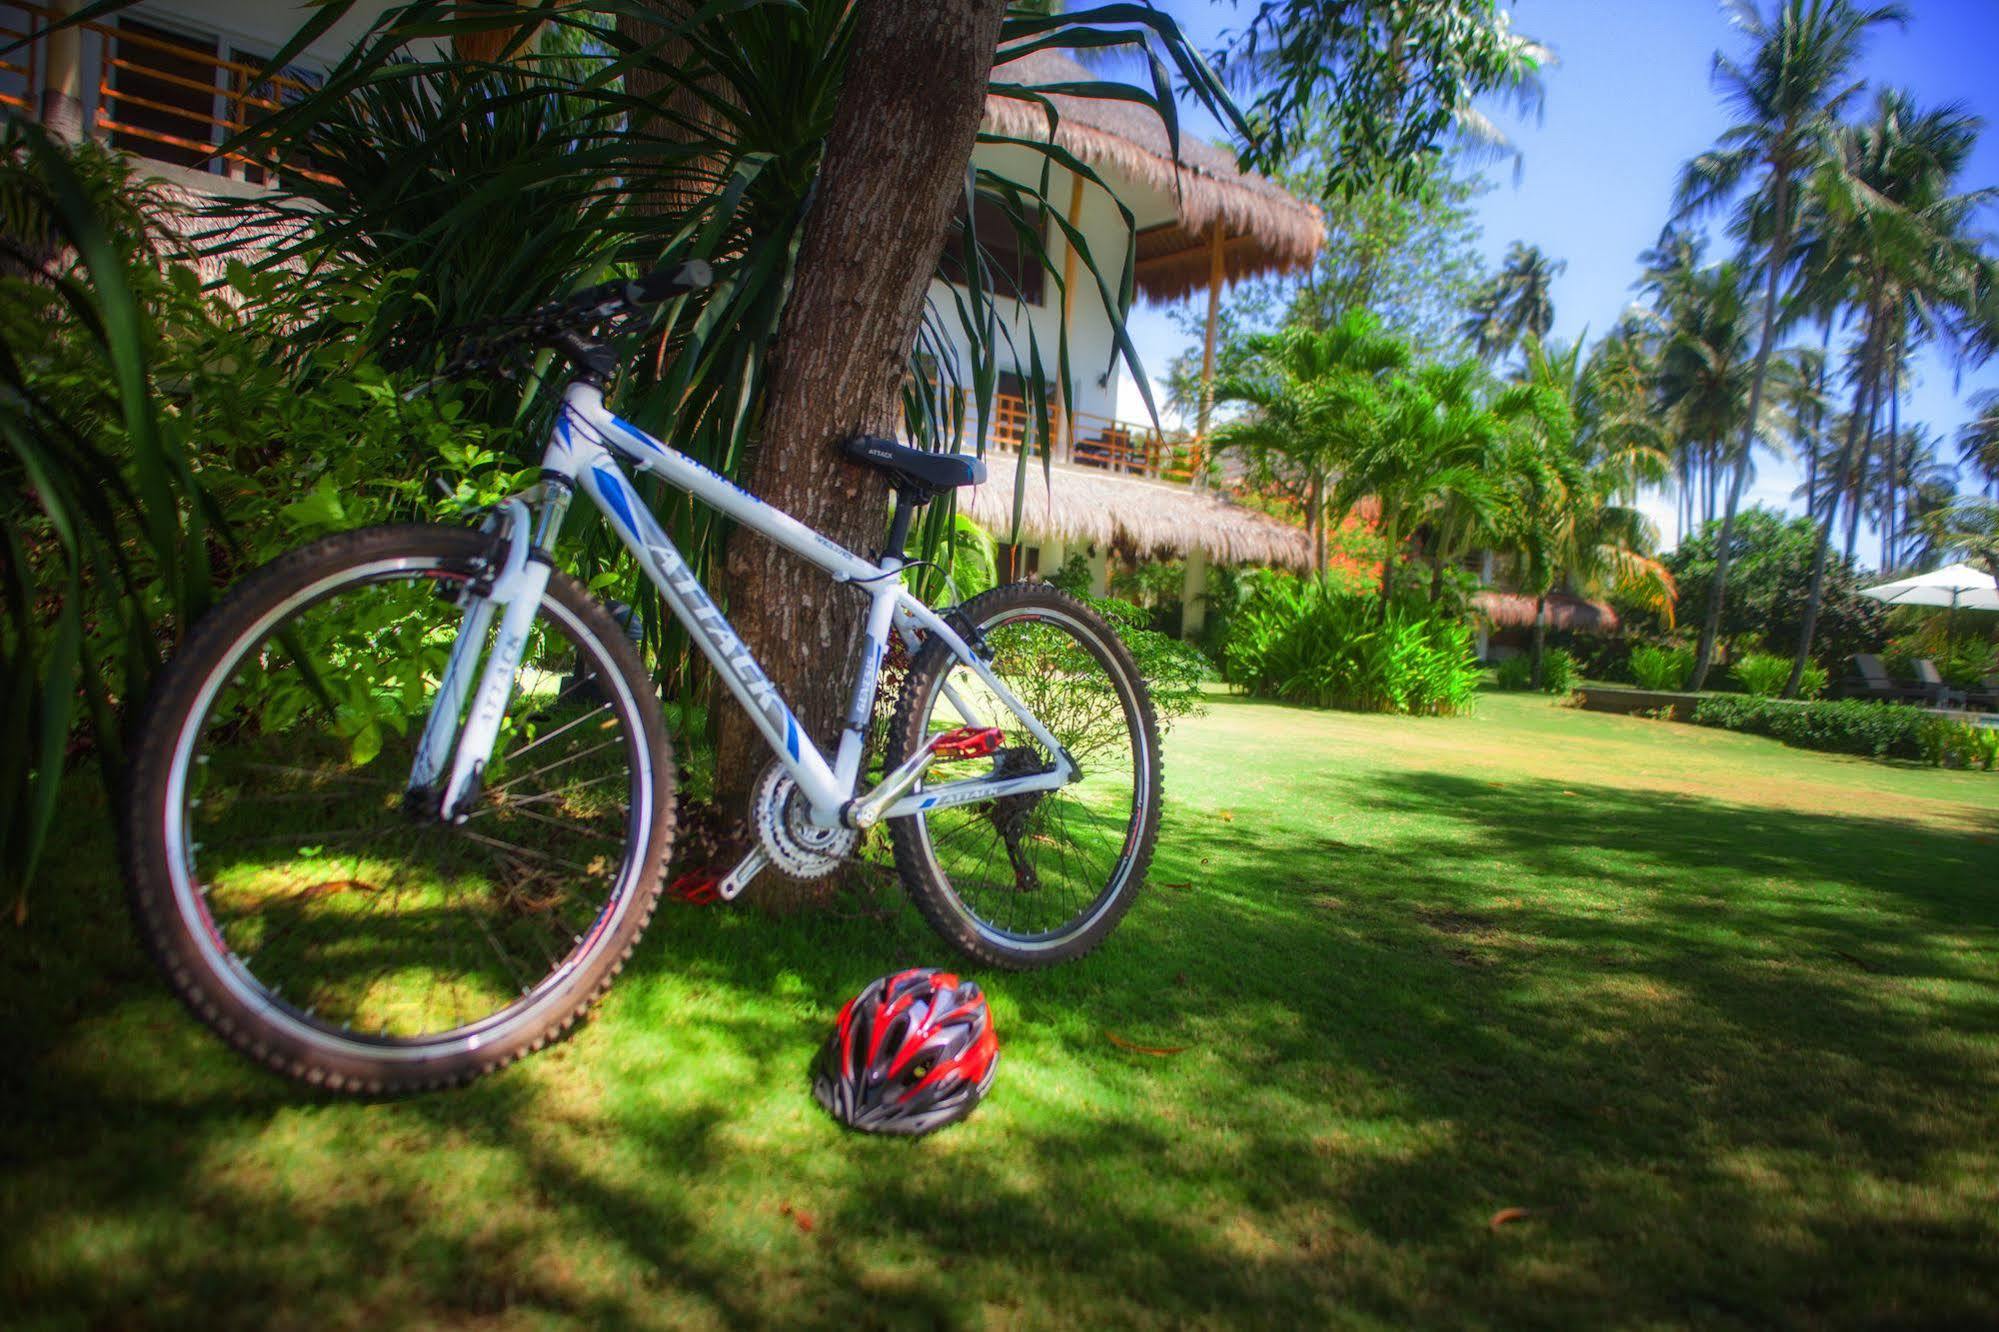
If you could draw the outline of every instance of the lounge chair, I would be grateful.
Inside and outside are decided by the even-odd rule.
[[[1880,657],[1873,654],[1858,654],[1848,659],[1851,673],[1839,683],[1834,695],[1843,698],[1856,698],[1903,702],[1929,702],[1931,697],[1927,690],[1902,684],[1891,677]]]
[[[1968,706],[1985,708],[1999,712],[1999,675],[1985,675],[1982,681],[1982,688],[1967,691],[1966,700]]]
[[[1912,665],[1917,678],[1917,686],[1927,702],[1939,707],[1961,706],[1966,696],[1963,692],[1949,688],[1933,661],[1928,659],[1918,659]]]

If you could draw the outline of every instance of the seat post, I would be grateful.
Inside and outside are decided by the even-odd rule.
[[[912,487],[897,485],[895,489],[896,500],[882,559],[905,560],[905,546],[915,509],[928,500],[928,495],[921,495]]]

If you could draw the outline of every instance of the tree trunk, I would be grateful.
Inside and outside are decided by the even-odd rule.
[[[1327,520],[1325,500],[1325,478],[1323,473],[1313,473],[1310,485],[1310,516],[1309,527],[1313,550],[1315,576],[1323,576],[1327,561]]]
[[[1536,610],[1531,649],[1530,686],[1535,692],[1542,688],[1547,622],[1546,615],[1547,593],[1543,592],[1537,597]]]
[[[1852,502],[1848,512],[1844,554],[1851,564],[1856,560],[1858,527],[1866,496],[1868,467],[1873,455],[1878,423],[1880,387],[1878,370],[1876,370],[1870,387],[1868,408],[1865,419],[1865,436],[1861,446],[1857,466],[1851,479]]]
[[[918,13],[890,0],[859,0],[860,8],[811,213],[802,229],[795,282],[774,343],[758,447],[750,475],[751,492],[850,549],[877,549],[886,530],[888,487],[883,473],[847,462],[834,451],[838,442],[858,432],[896,433],[905,364],[980,122],[1006,0],[933,0]],[[832,752],[843,720],[864,603],[859,591],[834,585],[819,571],[744,529],[728,543],[729,601],[733,623],[822,752]],[[747,716],[728,706],[719,731],[717,797],[727,807],[741,807],[769,752]],[[765,900],[784,891],[773,877],[763,884]]]
[[[1773,208],[1777,226],[1766,259],[1766,287],[1757,354],[1753,365],[1747,414],[1734,473],[1728,492],[1717,545],[1716,563],[1689,689],[1693,692],[1703,691],[1712,665],[1732,554],[1732,536],[1741,497],[1749,473],[1769,362],[1775,340],[1780,278],[1789,248],[1788,176],[1779,172],[1773,188]]]
[[[1871,414],[1875,379],[1871,372],[1877,338],[1879,287],[1878,281],[1867,305],[1868,330],[1862,348],[1862,373],[1829,498],[1827,514],[1818,536],[1798,646],[1783,698],[1795,698],[1810,657],[1823,595],[1826,569],[1839,500],[1851,480],[1851,472],[1862,416]]]
[[[1899,405],[1902,350],[1899,341],[1889,372],[1888,489],[1883,528],[1883,573],[1896,568],[1896,547],[1900,529],[1899,485],[1903,466],[1903,443],[1899,429]]]
[[[1380,584],[1380,597],[1385,611],[1387,604],[1392,599],[1392,593],[1397,552],[1399,543],[1394,523],[1384,522],[1382,531],[1385,541],[1385,546]]]

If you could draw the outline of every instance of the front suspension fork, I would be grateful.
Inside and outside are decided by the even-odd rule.
[[[500,510],[507,544],[505,557],[488,590],[469,589],[460,630],[423,728],[405,797],[446,822],[463,823],[469,816],[501,727],[523,654],[553,569],[545,553],[566,508],[567,492],[565,488],[547,495],[537,527],[523,498],[508,499]],[[464,701],[498,606],[499,627],[471,695],[469,713]]]

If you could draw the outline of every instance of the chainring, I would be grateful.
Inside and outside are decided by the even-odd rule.
[[[751,817],[760,843],[775,870],[794,881],[811,882],[827,877],[852,854],[858,839],[858,831],[850,827],[822,828],[810,822],[807,802],[788,771],[774,761],[760,775],[752,801]]]

